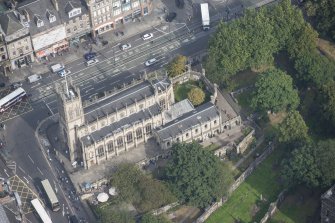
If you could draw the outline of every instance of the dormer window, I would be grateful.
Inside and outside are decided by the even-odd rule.
[[[79,6],[76,4],[70,1],[66,4],[65,8],[65,12],[68,14],[69,18],[75,17],[76,16],[80,14],[81,14],[81,10],[80,6]]]
[[[44,22],[43,21],[39,15],[35,15],[35,18],[34,19],[37,26],[37,27],[41,27],[44,26]]]
[[[48,18],[50,23],[52,23],[56,21],[56,16],[53,14],[48,10],[47,11],[47,18]]]
[[[73,10],[69,12],[69,18],[71,18],[77,15],[81,14],[81,8],[77,8],[79,9],[73,9]]]

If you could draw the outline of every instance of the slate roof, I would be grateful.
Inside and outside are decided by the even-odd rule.
[[[170,86],[171,82],[167,79],[161,80],[154,80],[153,82],[147,81],[141,82],[141,83],[124,90],[117,94],[107,98],[101,100],[96,103],[84,108],[85,117],[85,121],[89,123],[94,121],[98,118],[103,117],[109,114],[116,112],[116,110],[120,111],[122,109],[135,103],[135,101],[139,102],[145,98],[154,95],[155,89],[159,91],[164,90]]]
[[[335,183],[329,190],[325,192],[322,196],[323,199],[327,199],[327,200],[335,202]]]
[[[178,135],[190,129],[195,126],[213,119],[218,118],[220,114],[216,107],[216,106],[209,102],[195,108],[193,111],[186,113],[180,117],[162,126],[156,130],[156,132],[160,139],[164,141],[165,140],[171,138],[173,138]]]
[[[1,14],[0,15],[0,24],[2,29],[5,34],[6,35],[10,35],[18,31],[19,30],[24,28],[24,27],[20,22],[14,13],[15,12],[7,12],[9,13]]]
[[[17,7],[17,9],[20,13],[24,15],[23,11],[26,10],[29,15],[30,21],[26,21],[29,23],[29,28],[31,35],[35,35],[35,34],[43,32],[61,24],[62,24],[60,17],[57,11],[51,1],[52,0],[27,0],[20,2]],[[36,16],[44,22],[44,25],[41,27],[37,27],[35,20]],[[50,13],[56,17],[56,21],[50,23],[49,19],[47,15],[49,13]],[[59,3],[59,7],[61,6]]]
[[[164,112],[164,118],[166,123],[167,123],[174,120],[179,117],[186,113],[194,110],[194,107],[191,102],[187,99],[186,99],[171,105],[170,109]]]
[[[64,0],[58,0],[59,4],[59,13],[62,20],[62,21],[67,22],[70,20],[74,19],[84,14],[88,14],[88,11],[87,6],[85,2],[81,0],[70,0],[72,1]],[[79,14],[70,18],[69,17],[68,13],[75,8],[81,8],[81,14]]]
[[[134,124],[143,120],[146,120],[152,117],[159,115],[161,112],[160,106],[158,104],[154,104],[154,105],[148,108],[133,114],[129,116],[124,118],[117,122],[115,122],[92,133],[81,138],[81,140],[85,146],[88,146],[94,144],[94,142],[98,142],[106,137],[112,136],[117,133],[123,130],[124,129],[126,129]]]

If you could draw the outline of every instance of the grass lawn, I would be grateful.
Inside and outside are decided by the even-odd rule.
[[[189,81],[181,84],[177,84],[174,88],[174,93],[176,102],[182,101],[183,100],[187,98],[187,95],[190,90],[194,87],[200,87],[205,93],[205,101],[203,102],[208,102],[210,99],[210,93],[206,90],[204,85],[199,85],[200,82],[198,81]]]
[[[211,216],[206,222],[209,223],[234,223],[237,219],[241,222],[258,222],[264,215],[268,209],[270,203],[274,201],[283,188],[278,181],[280,173],[278,168],[278,164],[282,160],[285,151],[281,148],[277,148],[254,172],[232,195],[226,203],[214,213]]]
[[[298,223],[311,222],[315,215],[319,215],[318,207],[319,207],[321,193],[318,191],[313,193],[311,190],[304,187],[299,187],[288,194],[283,202],[275,214],[269,222],[270,223]]]

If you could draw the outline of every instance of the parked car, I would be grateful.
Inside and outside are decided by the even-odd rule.
[[[102,43],[103,46],[105,46],[109,43],[108,42],[107,40],[103,40]]]
[[[64,69],[65,68],[63,64],[56,64],[54,65],[53,65],[50,67],[53,73],[59,72],[60,71]]]
[[[126,50],[130,48],[131,48],[131,44],[129,43],[125,43],[127,44],[123,44],[120,46],[121,50]]]
[[[142,37],[143,40],[148,40],[152,38],[153,36],[153,34],[151,33],[146,33],[148,34],[144,34]]]
[[[99,62],[99,60],[95,58],[96,59],[93,59],[86,61],[86,66],[90,66],[95,64]]]
[[[14,82],[16,83],[12,83],[11,86],[12,89],[16,89],[20,87],[22,87],[22,83],[20,82]]]
[[[166,16],[165,20],[166,18],[166,22],[171,22],[176,18],[177,14],[178,13],[172,12],[171,12]]]
[[[39,75],[35,74],[32,75],[27,78],[27,79],[29,83],[33,83],[38,81],[43,78]]]
[[[60,77],[65,77],[63,76],[67,75],[71,74],[71,71],[69,70],[64,69],[62,70],[57,73]]]
[[[157,61],[157,59],[155,58],[153,58],[145,62],[145,66],[149,67],[150,66],[156,63]]]
[[[86,53],[84,56],[85,59],[88,60],[94,59],[97,55],[97,53],[95,52],[88,52],[90,53]]]
[[[0,82],[0,87],[2,88],[6,86],[6,84],[2,82],[1,84]]]
[[[176,2],[176,6],[181,9],[184,8],[185,3],[184,0],[175,0]]]

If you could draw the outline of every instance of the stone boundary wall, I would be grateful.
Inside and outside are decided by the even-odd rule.
[[[172,208],[173,208],[179,205],[179,202],[176,202],[169,204],[158,209],[152,211],[152,214],[155,215],[159,215],[166,212]]]
[[[261,163],[274,151],[274,147],[272,143],[271,143],[260,156],[253,161],[249,166],[233,184],[230,188],[228,192],[228,197],[224,197],[218,202],[213,203],[212,205],[208,207],[204,213],[194,222],[196,223],[203,223],[210,215],[224,204],[228,199],[231,194],[244,182],[247,177],[251,175],[251,173],[255,170],[257,166]]]
[[[244,152],[248,147],[252,141],[254,137],[255,133],[255,131],[253,128],[252,131],[243,138],[241,142],[240,141],[236,147],[236,150],[238,154],[243,154]]]
[[[277,200],[274,202],[270,203],[269,208],[265,215],[264,216],[260,221],[260,223],[266,223],[274,214],[277,210],[279,205],[282,203],[286,195],[287,190],[283,190],[278,196]]]

